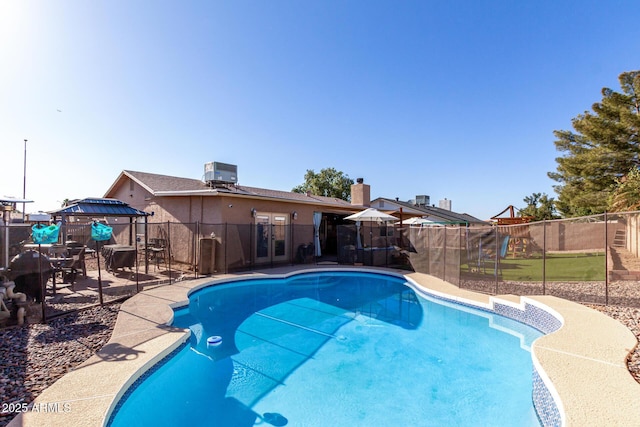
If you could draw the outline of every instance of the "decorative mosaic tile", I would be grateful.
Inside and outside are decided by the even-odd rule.
[[[534,305],[526,303],[524,311],[514,307],[498,303],[495,303],[494,308],[495,313],[508,317],[535,328],[546,334],[553,332],[561,327],[562,322],[550,313]]]
[[[534,367],[533,374],[533,386],[534,406],[536,410],[536,413],[541,424],[546,427],[558,427],[562,425],[561,416],[555,401],[544,383],[540,377],[536,369]]]

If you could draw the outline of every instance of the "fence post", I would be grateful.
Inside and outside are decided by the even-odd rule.
[[[607,210],[604,213],[604,221],[605,227],[604,231],[605,255],[605,305],[608,305],[608,256],[609,252],[608,245],[608,219]]]
[[[635,246],[633,252],[635,256],[638,256],[638,244],[639,246],[638,239],[638,214],[634,214],[633,217],[635,220],[635,225],[633,228],[633,232],[635,234],[634,238]],[[632,230],[628,230],[631,231],[632,231]]]
[[[444,228],[444,232],[443,253],[443,277],[442,279],[446,281],[446,264],[447,244],[447,229],[446,225],[442,228]]]
[[[144,216],[144,248],[145,254],[144,252],[145,258],[145,275],[149,275],[149,257],[148,253],[149,249],[148,244],[148,216]],[[95,254],[98,255],[100,254]]]
[[[135,274],[136,280],[136,293],[140,293],[139,272],[139,260],[138,255],[139,257],[138,248],[137,233],[134,233],[135,237],[134,241],[135,255],[135,270],[136,270]],[[136,226],[137,226],[137,218],[136,220]],[[136,227],[136,231],[137,231],[137,227]],[[132,228],[131,226],[130,229]]]
[[[254,231],[256,227],[254,223],[253,223],[249,225],[249,236],[250,234],[249,243],[249,260],[251,268],[253,268],[254,262],[255,251],[254,250],[254,241],[255,243]],[[225,253],[226,255],[226,251],[225,249]]]
[[[388,263],[389,257],[389,227],[388,222],[385,222],[385,234],[386,232],[385,239],[385,266],[389,268],[389,261]],[[395,232],[394,235],[395,237]]]
[[[199,274],[198,257],[199,259],[199,250],[200,225],[199,221],[196,221],[193,233],[194,233],[193,240],[193,263],[192,267],[194,272],[194,278],[198,278]],[[212,245],[215,247],[215,240]],[[214,261],[214,267],[215,265],[215,259]]]
[[[195,274],[196,256],[196,243],[195,224],[193,223],[188,223],[189,226],[187,228],[189,232],[189,234],[191,238],[191,246],[190,251],[191,267]]]
[[[169,285],[173,284],[172,283],[172,277],[171,256],[171,244],[170,225],[170,221],[167,221],[167,252],[169,276]]]
[[[495,239],[494,237],[495,245],[495,250],[496,258],[494,264],[494,270],[495,290],[494,295],[497,295],[499,290],[499,279],[498,277],[500,257],[499,236],[499,230],[496,225],[495,229]]]
[[[543,219],[543,246],[542,251],[543,249],[542,256],[542,277],[543,295],[546,295],[546,219]]]
[[[458,287],[460,287],[462,282],[462,265],[464,260],[466,260],[468,252],[467,248],[469,243],[468,242],[469,224],[467,224],[464,229],[459,231],[459,242],[458,246],[460,251],[458,255],[458,274],[457,278],[458,282]],[[464,240],[464,246],[463,243],[463,238]]]
[[[293,223],[292,221],[289,225],[290,229],[290,246],[289,244],[290,250],[290,264],[294,266],[295,260],[295,250],[294,245],[295,239],[294,232],[295,228]],[[291,217],[293,220],[293,215]]]
[[[224,239],[225,245],[224,243],[225,251],[224,255],[225,265],[225,274],[229,273],[228,272],[228,261],[227,257],[228,239],[228,224],[229,223],[225,222],[225,241]]]

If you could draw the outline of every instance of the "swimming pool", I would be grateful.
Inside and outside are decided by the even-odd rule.
[[[176,311],[174,324],[192,330],[190,344],[182,347],[128,393],[112,416],[110,425],[218,425],[222,426],[285,425],[349,425],[539,425],[532,403],[532,366],[530,345],[541,333],[520,323],[489,312],[449,303],[429,297],[398,277],[367,273],[324,272],[300,274],[286,279],[254,279],[201,289],[191,294],[188,307]],[[212,336],[221,336],[222,344],[211,346],[206,342]]]

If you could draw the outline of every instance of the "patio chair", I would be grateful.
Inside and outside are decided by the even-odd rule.
[[[83,246],[79,252],[71,257],[69,261],[62,266],[63,283],[68,283],[71,285],[71,289],[75,291],[74,285],[77,277],[78,271],[82,271],[85,278],[86,278],[86,268],[84,260],[84,256],[85,250]]]
[[[161,264],[165,264],[165,269],[169,255],[168,252],[167,240],[160,238],[152,238],[149,240],[150,244],[148,260],[154,263],[157,270]]]
[[[73,259],[72,263],[79,269],[81,270],[84,277],[87,277],[85,261],[86,247],[83,245],[75,243],[69,244],[69,241],[67,245],[68,255]]]

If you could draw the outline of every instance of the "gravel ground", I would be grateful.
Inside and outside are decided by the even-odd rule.
[[[638,340],[640,340],[640,308],[628,307],[592,305],[586,304],[585,305],[597,310],[619,321],[632,331]],[[632,376],[640,383],[640,346],[637,345],[628,357],[627,362],[629,370]]]
[[[112,332],[120,304],[101,307],[97,307],[53,320],[46,325],[34,324],[23,327],[11,327],[0,331],[0,361],[0,388],[1,404],[20,403],[30,403],[46,388],[87,359],[108,342]],[[623,323],[640,339],[640,308],[612,306],[587,305]],[[628,362],[629,370],[635,379],[640,383],[640,348],[636,347],[629,357]],[[15,414],[2,412],[0,407],[0,427],[6,426]]]
[[[47,324],[33,324],[22,327],[11,327],[0,330],[0,406],[0,427],[6,426],[15,415],[13,412],[7,412],[10,404],[30,403],[46,388],[87,359],[106,344],[110,338],[120,305],[116,304],[89,309],[52,320]]]

